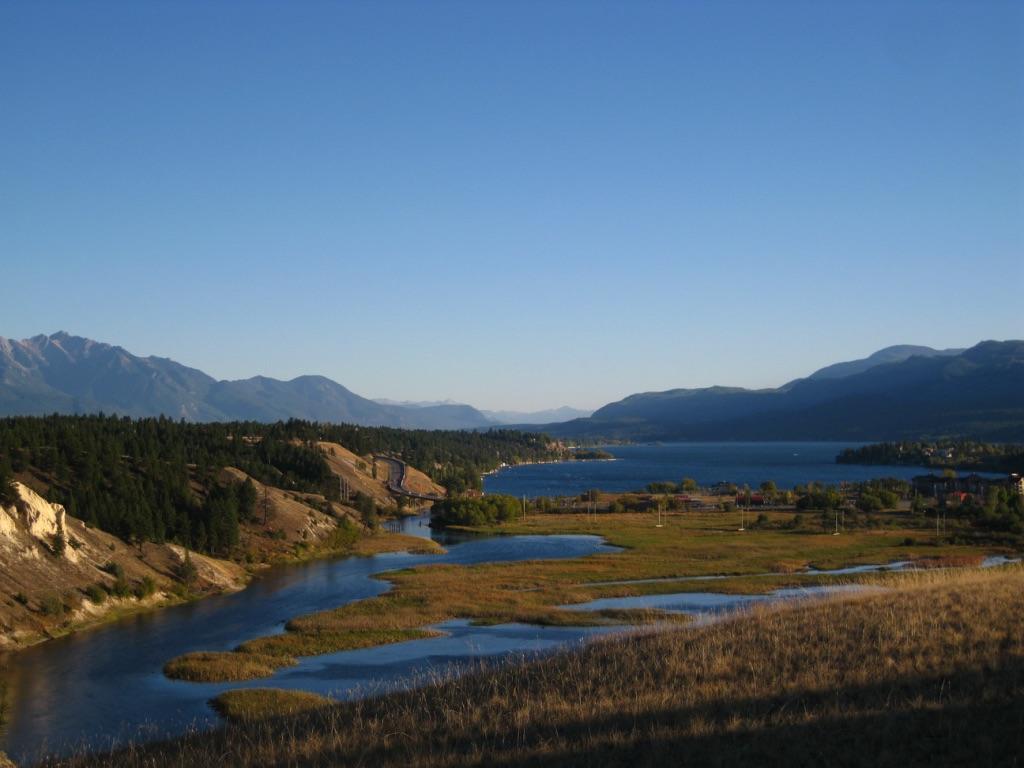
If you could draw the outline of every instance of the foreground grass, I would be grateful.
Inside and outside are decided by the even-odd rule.
[[[935,572],[890,578],[889,590],[808,603],[760,608],[717,624],[616,638],[539,660],[490,668],[377,699],[327,706],[317,700],[311,713],[273,718],[273,694],[245,690],[231,695],[230,706],[244,722],[169,742],[68,761],[75,766],[124,766],[128,768],[194,765],[402,766],[547,765],[838,765],[895,766],[944,764],[1019,765],[1024,743],[1024,569],[1017,566],[990,571]]]
[[[880,531],[857,531],[834,537],[830,534],[773,530],[738,532],[739,514],[684,514],[666,516],[664,527],[656,528],[651,514],[604,515],[595,520],[585,515],[546,515],[496,528],[492,532],[529,534],[584,533],[600,535],[625,551],[572,559],[471,565],[435,565],[390,572],[383,576],[395,587],[384,595],[290,620],[284,634],[250,641],[231,653],[191,654],[171,661],[165,669],[170,676],[193,681],[243,680],[272,674],[276,666],[266,660],[280,659],[279,667],[294,663],[297,656],[327,653],[429,636],[429,626],[458,617],[488,624],[515,622],[543,625],[594,625],[624,622],[623,616],[565,611],[560,606],[598,598],[685,591],[713,591],[733,593],[761,593],[784,587],[807,586],[835,582],[836,577],[800,575],[806,567],[829,568],[862,563],[884,563],[901,558],[980,558],[979,549],[962,546],[905,545],[906,540],[921,532],[897,528]],[[732,578],[712,581],[683,581],[687,578],[730,573]],[[239,675],[225,678],[236,661]],[[644,579],[672,579],[676,581],[634,583]],[[257,665],[245,656],[254,654],[261,658]]]

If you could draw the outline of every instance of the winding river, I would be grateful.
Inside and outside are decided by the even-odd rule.
[[[461,620],[442,624],[446,636],[308,658],[270,678],[241,683],[200,684],[169,680],[161,672],[163,664],[176,655],[195,650],[229,650],[248,639],[282,631],[287,619],[381,594],[390,588],[386,581],[372,577],[382,572],[432,563],[465,564],[575,557],[618,550],[594,536],[530,536],[478,537],[432,532],[425,516],[404,519],[399,529],[405,533],[435,538],[449,550],[443,555],[384,554],[371,557],[351,557],[274,568],[264,573],[243,591],[136,616],[41,644],[12,656],[7,674],[11,696],[9,720],[0,739],[0,748],[17,761],[29,761],[43,754],[65,754],[82,749],[95,749],[135,740],[178,735],[191,728],[206,728],[218,722],[208,703],[216,694],[232,688],[269,686],[307,690],[346,699],[394,687],[422,675],[471,662],[474,658],[547,651],[608,629],[550,628],[516,625],[477,627]]]
[[[268,678],[245,682],[201,684],[170,680],[161,673],[165,661],[194,650],[228,650],[249,639],[282,631],[287,619],[378,595],[390,589],[387,581],[373,576],[392,570],[434,563],[462,564],[567,558],[619,550],[596,536],[577,535],[488,537],[432,531],[427,516],[416,516],[388,526],[403,533],[432,538],[448,549],[443,555],[388,554],[318,561],[269,569],[243,591],[131,617],[36,646],[11,656],[6,682],[11,694],[9,721],[0,738],[0,749],[18,761],[176,735],[217,724],[209,699],[228,689],[267,686],[310,691],[345,700],[395,689],[435,674],[456,672],[479,658],[541,653],[572,645],[594,635],[622,631],[622,627],[547,627],[520,625],[474,626],[462,619],[438,624],[444,636],[306,658]],[[757,602],[810,596],[858,586],[838,586],[783,590],[757,596],[704,593],[663,594],[601,599],[565,608],[584,611],[611,608],[647,608],[695,614],[701,622]],[[909,562],[815,572],[841,574],[913,567]],[[994,566],[1010,562],[1004,557],[990,557],[983,565]]]

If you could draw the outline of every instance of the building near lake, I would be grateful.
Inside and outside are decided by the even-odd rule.
[[[911,481],[912,487],[917,494],[938,499],[940,502],[949,501],[963,501],[970,497],[984,498],[990,488],[1006,488],[1019,495],[1024,495],[1024,476],[1012,474],[1004,478],[989,478],[973,473],[962,477],[930,474],[913,477]]]

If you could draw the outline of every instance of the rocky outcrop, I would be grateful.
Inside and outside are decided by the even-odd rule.
[[[49,502],[26,485],[14,483],[19,499],[16,503],[6,508],[0,508],[0,535],[15,541],[21,533],[76,563],[78,559],[77,551],[67,546],[68,540],[65,509],[62,505]]]
[[[176,598],[177,579],[184,551],[166,544],[130,546],[116,537],[88,526],[84,522],[68,515],[61,505],[53,504],[27,485],[15,483],[16,503],[0,506],[0,649],[24,645],[84,623],[96,622],[113,609],[147,607]],[[196,555],[197,577],[190,587],[198,592],[220,592],[241,589],[247,581],[247,573],[236,564]]]

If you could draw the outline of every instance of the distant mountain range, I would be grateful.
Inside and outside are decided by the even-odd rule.
[[[358,395],[323,376],[302,376],[286,382],[261,376],[235,381],[219,381],[202,372],[165,358],[135,356],[120,347],[62,333],[16,341],[0,337],[0,415],[103,412],[136,417],[162,415],[194,421],[251,420],[265,422],[291,418],[375,426],[434,429],[468,429],[493,426],[493,422],[471,406],[453,404],[413,407],[382,404]]]
[[[585,418],[591,415],[594,411],[579,409],[567,406],[540,411],[526,412],[505,410],[501,411],[482,411],[486,416],[496,423],[508,425],[514,424],[521,425],[533,425],[564,421],[580,418]]]
[[[594,411],[574,408],[567,406],[539,411],[483,410],[478,411],[495,424],[506,425],[528,425],[543,424],[587,417],[591,415]],[[380,398],[375,398],[375,402],[387,405],[418,408],[446,405],[451,406],[460,404],[452,400],[436,401],[399,401]]]
[[[194,421],[252,420],[265,422],[294,418],[328,422],[430,429],[484,429],[505,423],[545,431],[557,437],[647,440],[734,440],[829,439],[849,441],[967,436],[991,440],[1024,441],[1024,341],[985,341],[967,350],[906,346],[888,347],[864,359],[834,364],[775,389],[751,390],[727,386],[635,394],[586,416],[569,407],[540,412],[484,411],[449,401],[423,403],[369,400],[322,376],[303,376],[287,381],[259,376],[237,381],[219,381],[200,371],[165,358],[134,356],[122,348],[63,333],[15,341],[0,337],[0,415],[108,412],[136,417],[162,415]]]
[[[551,434],[565,437],[646,440],[780,440],[789,439],[863,441],[958,436],[1007,441],[1024,440],[1024,341],[987,341],[965,350],[937,350],[926,347],[903,346],[886,348],[865,359],[836,364],[775,389],[750,390],[740,388],[716,387],[636,394],[598,409],[591,417],[542,427]]]

